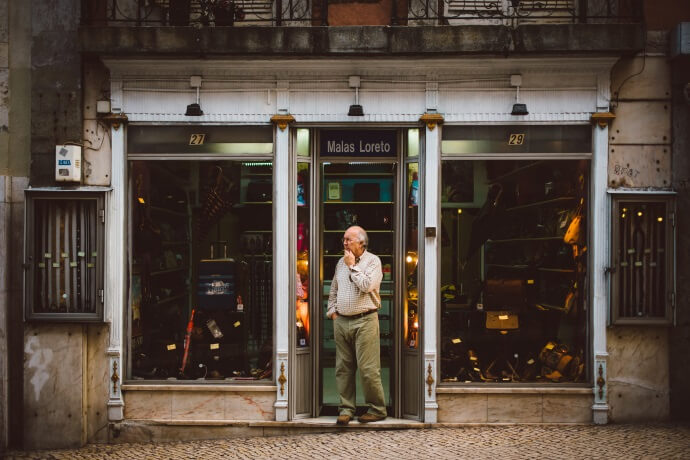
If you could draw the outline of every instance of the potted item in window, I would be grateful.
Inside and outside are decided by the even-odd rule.
[[[327,196],[329,201],[336,201],[341,200],[342,193],[341,192],[341,184],[338,182],[329,182],[327,186]]]

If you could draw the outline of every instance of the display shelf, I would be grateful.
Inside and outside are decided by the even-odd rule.
[[[550,199],[512,207],[504,209],[507,212],[513,212],[515,211],[546,206],[563,204],[575,201],[576,197],[569,197],[562,197]]]
[[[564,237],[557,236],[552,237],[545,237],[523,238],[499,239],[490,239],[485,242],[488,244],[496,244],[518,242],[529,242],[558,241],[558,240],[562,241]]]
[[[185,294],[180,294],[178,295],[169,297],[157,302],[151,305],[155,307],[163,305],[184,299],[187,295]]]
[[[149,272],[151,276],[155,276],[173,273],[183,271],[187,269],[187,267],[177,267],[175,268],[167,269]]]
[[[504,174],[492,179],[487,180],[486,184],[493,184],[504,181],[507,179],[525,172],[534,167],[544,164],[544,160],[540,160],[512,170]]]
[[[161,242],[162,246],[181,246],[186,245],[190,242],[181,240],[179,241],[163,241]]]
[[[533,268],[533,266],[528,265],[524,264],[517,264],[513,265],[509,264],[499,264],[487,263],[486,266],[489,267],[499,268],[506,269],[510,269],[523,270]],[[541,267],[534,267],[538,271],[546,272],[567,273],[575,273],[574,269],[557,268]]]
[[[186,217],[187,215],[186,213],[178,211],[174,211],[169,209],[157,206],[151,206],[148,208],[152,211],[163,213],[175,216],[182,217]]]
[[[380,176],[393,177],[393,173],[389,172],[344,172],[340,173],[336,172],[337,173],[324,173],[323,176],[326,177],[333,177],[337,176],[348,177],[375,177]]]
[[[351,205],[349,204],[364,205],[376,205],[389,204],[393,204],[393,202],[391,201],[324,201],[324,204],[346,204]]]
[[[367,230],[367,233],[392,233],[395,231],[393,230]],[[344,233],[346,229],[338,229],[336,230],[323,230],[324,233]]]
[[[323,257],[327,257],[332,258],[336,257],[340,258],[343,257],[343,254],[323,254]],[[390,258],[394,256],[393,255],[387,254],[376,254],[377,256],[381,258],[382,257]]]

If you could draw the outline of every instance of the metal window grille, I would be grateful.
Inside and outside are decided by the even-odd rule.
[[[671,322],[675,300],[674,295],[674,221],[673,202],[667,197],[633,197],[614,197],[612,234],[612,319],[615,324],[645,323],[652,324],[667,324]]]
[[[103,256],[104,222],[103,195],[99,193],[79,192],[41,192],[27,191],[25,284],[26,288],[25,303],[25,319],[30,320],[69,321],[103,321]]]

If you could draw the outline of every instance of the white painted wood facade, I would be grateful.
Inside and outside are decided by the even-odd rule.
[[[126,114],[130,124],[195,124],[268,125],[273,114],[291,114],[295,119],[293,126],[420,126],[420,116],[431,111],[443,115],[445,124],[589,124],[593,112],[608,112],[610,92],[609,74],[615,58],[570,58],[557,57],[494,59],[473,58],[435,59],[189,60],[104,60],[111,72],[112,111]],[[112,129],[112,190],[108,204],[108,246],[106,314],[112,325],[108,357],[122,369],[124,360],[122,343],[126,343],[126,263],[124,249],[126,236],[126,128]],[[600,365],[606,370],[606,313],[608,309],[607,281],[604,271],[609,259],[607,237],[609,199],[607,195],[608,129],[592,126],[592,202],[590,267],[591,287],[590,293],[592,352],[590,362],[595,376]],[[425,238],[423,261],[424,341],[423,360],[424,422],[437,422],[436,385],[439,379],[438,319],[440,255],[437,238]],[[289,232],[276,231],[274,255],[275,307],[274,378],[279,378],[283,364],[285,376],[290,374],[289,312],[292,307],[289,277],[295,266],[289,247]],[[424,172],[424,221],[420,226],[439,227],[440,215],[441,125],[432,130],[427,126],[421,167]],[[274,219],[276,229],[291,228],[289,211],[294,196],[290,192],[291,151],[289,131],[275,127]],[[202,75],[200,103],[205,115],[193,118],[184,115],[186,105],[196,101],[196,91],[188,86],[191,75]],[[510,114],[516,91],[510,84],[510,74],[521,74],[520,102],[527,103],[530,115],[519,117]],[[349,75],[361,76],[359,100],[364,109],[365,117],[347,117],[348,106],[354,102],[354,90],[348,87]],[[277,383],[275,410],[277,421],[288,420],[288,381],[282,390]],[[110,421],[122,420],[122,393],[114,392],[108,401]],[[592,421],[606,423],[607,401],[595,395]]]

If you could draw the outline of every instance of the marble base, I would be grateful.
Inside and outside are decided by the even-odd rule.
[[[559,394],[552,391],[543,394],[533,393],[520,393],[512,394],[503,389],[503,393],[442,393],[437,395],[439,408],[438,415],[438,422],[442,424],[455,423],[592,423],[592,411],[593,397],[590,391]]]
[[[190,421],[197,420],[222,421],[275,420],[274,408],[275,394],[267,392],[256,392],[248,391],[244,392],[188,391],[124,391],[125,409],[125,419],[132,420],[173,420]]]

